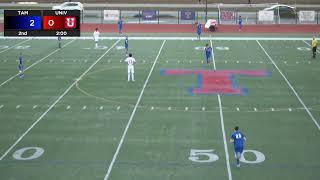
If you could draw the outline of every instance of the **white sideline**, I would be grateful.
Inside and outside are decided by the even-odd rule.
[[[120,41],[121,40],[118,40],[103,54],[83,73],[64,91],[65,92],[61,94],[58,99],[56,99],[54,103],[50,105],[50,106],[35,122],[19,137],[14,144],[12,144],[6,152],[0,157],[0,161],[3,160],[6,155],[22,140],[27,133],[31,131],[31,130],[46,114],[62,99],[71,89],[76,83],[82,79],[82,77],[86,75],[101,59]]]
[[[104,178],[104,180],[108,180],[109,177],[114,164],[120,150],[130,125],[132,121],[136,111],[141,99],[148,82],[151,75],[158,59],[166,41],[167,40],[164,40],[157,55],[155,59],[145,82],[139,96],[137,101],[132,112],[128,122],[126,126],[124,131],[117,148],[115,153],[110,164],[108,168],[108,170]]]
[[[37,61],[26,68],[24,71],[26,71],[36,65],[44,60],[56,52],[60,50],[61,49],[58,49],[54,50],[54,51],[50,53],[46,56]],[[12,76],[8,79],[0,84],[0,87],[4,85],[19,75],[19,73],[16,74]],[[62,48],[66,46],[75,41],[75,39],[71,41],[70,41],[63,46],[62,47]]]
[[[258,40],[256,41],[264,52],[275,67],[284,79],[285,80],[287,84],[293,92],[306,111],[317,127],[319,131],[320,130],[320,126],[317,121],[312,114],[309,109],[305,104],[298,94],[289,81],[286,77],[278,67],[271,57],[270,56],[266,51],[263,46],[262,46]]]
[[[28,41],[32,39],[28,38],[27,40],[20,42],[12,46],[11,47],[1,51],[0,52],[1,53],[5,52],[15,47]]]
[[[241,40],[239,41],[248,40],[253,40],[251,41],[260,40],[273,40],[271,41],[280,40],[278,41],[287,40],[289,41],[294,40],[292,41],[301,40],[308,40],[311,38],[291,37],[203,37],[200,39],[205,40]],[[195,37],[168,37],[135,37],[133,36],[128,38],[131,40],[197,40],[197,38]],[[57,40],[57,38],[55,37],[6,37],[0,36],[0,39],[30,39],[28,38],[35,39],[42,39],[53,40]],[[88,40],[92,40],[92,36],[83,36],[81,37],[63,37],[63,39],[71,39]],[[124,39],[125,37],[114,36],[112,37],[100,37],[101,40],[113,40]]]
[[[226,161],[228,176],[228,180],[232,180],[232,174],[231,172],[229,156],[227,143],[226,136],[225,128],[224,123],[224,118],[223,114],[221,98],[220,94],[217,94],[219,105],[220,118],[222,134],[223,134],[224,149],[225,151]],[[212,48],[212,58],[213,62],[214,70],[216,70],[216,65],[213,50]],[[210,40],[210,46],[213,48],[212,40]]]

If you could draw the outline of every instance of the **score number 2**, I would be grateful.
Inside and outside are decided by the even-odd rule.
[[[34,20],[30,20],[30,26],[34,27],[34,23],[35,21]]]

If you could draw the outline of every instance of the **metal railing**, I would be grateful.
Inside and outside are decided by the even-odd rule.
[[[189,11],[190,13],[194,12],[194,17],[189,19],[185,19],[181,16],[181,12],[186,10],[170,11],[155,11],[155,17],[147,20],[143,18],[143,10],[136,10],[132,11],[126,10],[120,10],[120,17],[124,23],[151,24],[192,24],[198,22],[204,24],[206,21],[206,19],[215,19],[221,24],[237,24],[239,16],[241,16],[244,24],[319,24],[320,11],[315,11],[315,17],[313,21],[300,21],[299,18],[298,13],[289,15],[275,14],[273,21],[259,21],[258,12],[260,11],[240,11],[236,9],[232,10],[228,10],[216,11],[207,11],[207,17],[205,11]],[[82,15],[82,23],[93,23],[106,24],[117,23],[116,21],[104,20],[104,14],[103,10],[85,10]]]
[[[84,23],[113,24],[118,22],[104,19],[104,10],[119,10],[121,19],[122,18],[125,23],[132,23],[175,24],[191,24],[196,22],[205,23],[207,19],[216,19],[221,24],[237,24],[238,18],[241,14],[244,24],[319,24],[320,12],[320,5],[296,5],[297,13],[293,16],[288,17],[275,14],[274,20],[266,22],[259,21],[258,12],[266,7],[270,7],[270,4],[254,4],[250,5],[244,4],[208,4],[207,6],[194,4],[172,4],[168,5],[162,4],[134,4],[136,5],[128,4],[84,4],[84,10],[81,15],[81,22]],[[8,3],[6,4],[0,4],[0,23],[3,22],[3,9],[51,9],[54,4],[23,5]],[[315,20],[302,22],[299,20],[298,13],[301,10],[310,10],[315,11]],[[156,13],[153,19],[149,19],[143,18],[143,11],[149,11],[153,9]],[[180,14],[185,11],[194,12],[193,18],[185,19]]]

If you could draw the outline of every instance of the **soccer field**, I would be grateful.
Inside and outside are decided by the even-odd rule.
[[[308,40],[271,39],[221,38],[209,38],[199,41],[174,38],[150,40],[139,38],[129,40],[129,50],[137,60],[135,67],[135,82],[127,82],[127,66],[124,62],[124,39],[105,39],[100,42],[100,48],[95,50],[93,40],[77,39],[63,39],[63,49],[57,49],[57,41],[44,39],[0,39],[0,180],[165,180],[271,180],[319,180],[320,174],[320,93],[320,56],[313,60]],[[233,147],[229,140],[235,126],[239,126],[247,138],[244,156],[241,160],[241,168],[236,168]],[[203,46],[207,43],[214,46],[214,61],[209,64],[205,63]],[[21,51],[25,60],[25,77],[21,80],[17,74],[18,56]]]

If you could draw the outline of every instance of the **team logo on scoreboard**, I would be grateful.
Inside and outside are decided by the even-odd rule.
[[[65,28],[76,28],[76,18],[74,17],[66,17],[65,20],[65,25],[64,23]]]

